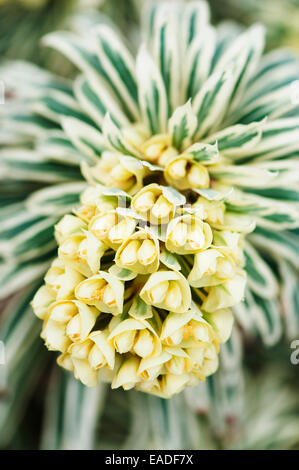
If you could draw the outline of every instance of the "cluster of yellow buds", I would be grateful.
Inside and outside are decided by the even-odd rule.
[[[209,200],[206,194],[179,192],[172,187],[154,183],[142,185],[147,173],[146,167],[139,166],[143,173],[138,176],[133,156],[115,161],[110,159],[101,161],[102,168],[114,164],[113,174],[109,176],[112,185],[119,184],[119,189],[108,188],[99,184],[88,186],[81,196],[81,202],[72,215],[66,215],[56,226],[56,237],[59,247],[57,256],[45,277],[45,283],[37,292],[32,302],[34,312],[43,322],[42,337],[50,350],[59,351],[58,364],[71,372],[87,386],[95,386],[99,379],[110,382],[112,387],[133,388],[167,398],[215,372],[218,366],[219,345],[229,338],[233,323],[233,318],[230,308],[242,299],[245,285],[243,246],[243,233],[251,228],[236,216],[228,212],[223,198]],[[123,176],[126,184],[120,184],[119,176]]]

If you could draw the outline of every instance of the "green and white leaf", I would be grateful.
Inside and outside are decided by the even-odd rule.
[[[81,192],[87,187],[87,183],[83,182],[78,182],[76,183],[68,183],[48,187],[35,192],[27,199],[26,204],[27,209],[34,214],[59,216],[71,211],[78,202]]]
[[[184,149],[190,145],[192,137],[197,127],[197,119],[192,109],[190,99],[186,104],[175,109],[175,110],[168,122],[168,131],[172,138],[172,145],[180,151],[180,150]]]
[[[184,61],[184,72],[182,75],[182,84],[181,84],[184,94],[184,98],[187,99],[193,98],[199,91],[201,87],[207,79],[211,70],[212,60],[215,52],[216,42],[216,32],[214,28],[207,25],[203,25],[202,34],[195,36],[185,52]]]
[[[166,91],[161,73],[158,67],[144,45],[142,45],[139,50],[136,61],[136,69],[138,88],[139,99],[141,114],[144,121],[152,134],[162,133],[166,131],[168,114],[167,99]]]
[[[277,175],[277,172],[272,172],[265,169],[260,168],[253,165],[244,165],[240,166],[230,165],[218,165],[210,168],[210,172],[212,176],[216,179],[221,181],[221,183],[234,185],[242,187],[260,187],[262,188],[269,185],[273,180],[274,182]]]
[[[142,156],[137,148],[136,148],[127,140],[122,132],[116,125],[111,118],[109,114],[106,114],[103,123],[103,133],[107,146],[111,148],[112,150],[116,150],[121,153],[125,155],[132,155],[138,157]]]
[[[84,386],[81,382],[77,380],[68,372],[55,369],[52,374],[47,395],[46,406],[41,439],[41,448],[49,450],[90,450],[94,448],[96,440],[96,435],[97,427],[104,404],[105,394],[105,386],[102,384],[97,387],[89,388]]]
[[[279,272],[281,280],[281,300],[283,315],[286,331],[287,337],[291,340],[298,338],[299,328],[299,301],[298,278],[298,269],[295,269],[291,264],[284,260],[280,259],[278,264],[279,268]]]
[[[248,284],[251,290],[261,297],[264,297],[268,299],[275,298],[278,293],[278,282],[272,271],[270,267],[263,259],[250,243],[246,243],[244,252],[246,263],[247,280]]]
[[[62,120],[62,126],[66,134],[69,138],[73,144],[83,156],[83,158],[87,158],[89,162],[97,162],[102,153],[105,149],[105,143],[104,138],[101,132],[93,127],[75,118],[71,117],[63,117]]]
[[[112,28],[103,24],[93,29],[92,32],[97,45],[97,54],[100,62],[105,74],[113,85],[113,89],[117,89],[126,109],[128,109],[134,121],[139,119],[138,98],[138,93],[135,74],[135,65],[134,60],[131,54],[119,37],[113,30]]]
[[[83,76],[76,78],[74,86],[74,91],[75,95],[86,114],[91,116],[95,123],[100,127],[102,127],[105,115],[108,111],[113,121],[118,127],[123,126],[129,126],[129,121],[118,105],[110,91],[103,85],[99,86],[96,81],[90,82]]]

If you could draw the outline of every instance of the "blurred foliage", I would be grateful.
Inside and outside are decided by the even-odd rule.
[[[209,0],[212,11],[214,21],[233,20],[241,24],[248,25],[258,21],[266,25],[267,31],[268,48],[271,49],[280,46],[286,46],[299,51],[298,25],[299,25],[299,0],[248,0],[244,1],[236,0]]]

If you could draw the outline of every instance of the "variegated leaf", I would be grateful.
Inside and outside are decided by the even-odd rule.
[[[162,3],[156,11],[154,18],[152,27],[155,32],[150,42],[151,45],[150,50],[160,70],[163,79],[167,97],[168,107],[168,117],[181,102],[181,86],[180,52],[177,32],[179,28],[178,4],[174,4],[173,8],[170,10],[168,5]]]
[[[133,58],[131,54],[120,39],[118,35],[107,25],[102,24],[94,29],[92,33],[95,37],[98,46],[97,53],[102,67],[111,84],[113,84],[113,89],[117,89],[120,96],[127,109],[129,109],[130,113],[134,120],[138,120],[139,116],[138,101],[138,94],[135,73],[135,66]]]
[[[179,151],[186,148],[191,143],[191,139],[197,127],[197,119],[192,109],[190,99],[186,104],[175,109],[175,110],[168,122],[168,131],[172,137],[172,143]]]
[[[167,98],[166,92],[163,80],[159,69],[146,49],[145,45],[142,45],[138,53],[136,62],[137,72],[137,77],[139,97],[139,101],[141,109],[141,113],[144,121],[147,125],[152,134],[161,133],[166,132],[167,119],[168,115]]]
[[[120,152],[125,155],[132,155],[138,157],[142,156],[141,155],[138,149],[133,146],[125,137],[121,130],[120,130],[112,120],[108,113],[105,117],[103,124],[103,132],[107,146],[114,150]]]
[[[276,204],[275,212],[258,217],[257,222],[258,225],[275,231],[280,231],[294,229],[299,227],[299,215],[298,206],[292,206],[289,204],[284,203]]]
[[[298,278],[298,270],[294,268],[291,264],[281,258],[278,263],[279,267],[279,271],[281,279],[281,300],[283,313],[287,336],[291,340],[298,338],[299,330],[299,301]]]
[[[75,166],[79,165],[82,158],[82,154],[78,150],[67,137],[65,133],[62,130],[58,131],[59,130],[50,132],[43,138],[39,139],[37,146],[37,150],[43,155],[48,157],[51,161],[60,162]]]
[[[192,106],[198,120],[198,128],[194,134],[194,140],[198,140],[214,130],[219,126],[225,115],[229,101],[236,79],[237,63],[229,64],[229,65],[226,69],[215,72],[208,78],[193,100]]]
[[[106,147],[104,138],[101,132],[89,125],[75,118],[71,117],[63,117],[62,120],[62,126],[66,133],[69,138],[73,144],[80,152],[83,158],[85,157],[89,162],[97,162],[103,151]]]
[[[214,28],[210,26],[205,26],[200,35],[196,35],[187,49],[184,58],[184,72],[182,76],[182,87],[185,99],[194,98],[208,77],[211,69],[212,61],[215,52],[216,42],[216,32]]]
[[[43,424],[42,435],[41,448],[49,450],[89,450],[94,449],[97,426],[104,403],[105,393],[105,386],[102,384],[97,387],[91,388],[86,387],[67,372],[55,369],[52,374],[49,386],[50,389],[47,395],[45,415]],[[61,408],[62,401],[65,406]]]
[[[51,183],[59,183],[64,181],[77,180],[81,179],[80,171],[78,167],[63,164],[63,163],[51,161],[43,156],[40,151],[32,150],[24,150],[20,147],[15,149],[8,149],[0,151],[0,179],[2,180],[6,179],[23,180]]]
[[[255,294],[252,294],[256,307],[252,312],[257,330],[258,330],[264,342],[267,346],[271,346],[275,344],[280,340],[282,333],[282,324],[281,320],[279,304],[276,298],[270,299],[259,296]]]
[[[182,13],[182,42],[186,48],[190,45],[195,38],[202,34],[205,27],[209,21],[210,17],[210,12],[208,4],[206,2],[199,0],[201,1],[192,1],[187,4],[184,9]]]
[[[219,162],[220,158],[220,155],[217,142],[213,145],[204,143],[196,143],[186,149],[186,153],[192,155],[194,161],[202,163],[205,165],[213,165]]]
[[[245,151],[253,149],[261,139],[264,124],[264,122],[253,123],[246,125],[242,125],[238,124],[227,128],[209,137],[208,140],[210,143],[217,142],[218,148],[222,155],[234,160],[240,159]]]
[[[60,92],[56,91],[52,91],[41,97],[33,103],[32,107],[33,111],[42,116],[59,124],[61,124],[61,121],[64,116],[69,116],[88,124],[92,126],[94,125],[93,121],[82,111],[76,100],[67,94]]]
[[[240,166],[226,165],[218,165],[220,166],[211,167],[210,171],[213,177],[218,180],[225,184],[230,184],[243,187],[263,187],[268,186],[270,182],[274,181],[276,177],[276,173],[263,169],[257,167],[253,165],[244,165]]]
[[[238,65],[234,73],[235,82],[229,98],[230,108],[231,113],[238,105],[243,92],[248,82],[254,73],[263,51],[264,45],[264,28],[260,25],[254,25],[238,37],[226,50],[216,65],[215,71],[222,70],[231,64],[237,61]]]
[[[246,264],[246,268],[248,284],[251,290],[261,297],[265,297],[268,299],[277,297],[278,292],[278,283],[275,277],[271,268],[263,259],[250,243],[246,243],[244,252],[245,256]]]
[[[276,259],[277,254],[287,260],[295,266],[299,266],[299,251],[298,253],[299,236],[292,232],[281,231],[281,232],[264,228],[266,227],[257,226],[254,233],[250,234],[249,238],[252,243],[259,248],[265,250],[270,253]]]
[[[70,212],[79,201],[79,197],[81,193],[86,187],[88,183],[82,182],[75,183],[68,183],[48,187],[35,192],[26,200],[26,206],[31,213],[42,215],[52,215],[59,216],[68,212]]]
[[[124,126],[128,126],[129,122],[109,91],[102,85],[99,87],[94,81],[92,84],[83,77],[79,77],[75,82],[74,89],[75,95],[84,110],[101,128],[106,114],[108,111],[114,123],[119,127]]]
[[[259,161],[266,160],[271,160],[278,159],[293,153],[295,150],[299,151],[298,137],[299,139],[299,118],[279,119],[274,121],[264,122],[261,138],[253,148],[244,150],[242,157],[238,162],[246,162],[254,159]]]
[[[282,88],[298,79],[298,71],[299,73],[298,61],[296,55],[293,51],[284,49],[285,50],[275,50],[268,53],[262,57],[259,65],[246,90],[244,93],[244,97],[242,101],[242,107],[266,95],[270,94],[277,89]]]
[[[51,261],[55,255],[55,251],[46,254],[35,259],[18,263],[9,260],[8,262],[0,262],[0,298],[3,299],[26,286],[37,279],[42,277],[49,266]]]
[[[126,106],[118,89],[116,88],[104,69],[98,56],[98,48],[94,39],[90,34],[88,38],[79,38],[72,33],[62,32],[56,32],[46,35],[43,41],[45,45],[52,47],[58,50],[66,56],[70,60],[85,74],[86,78],[91,85],[92,86],[96,84],[100,85],[104,83],[111,91],[123,108],[125,113],[133,120],[133,116],[130,114],[130,110]]]

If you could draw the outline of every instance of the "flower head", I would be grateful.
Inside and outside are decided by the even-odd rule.
[[[50,86],[39,93],[34,108],[39,130],[47,122],[53,132],[42,130],[38,145],[47,149],[47,155],[63,155],[69,171],[71,157],[81,162],[82,172],[88,184],[63,181],[60,186],[46,188],[31,195],[26,206],[46,219],[30,222],[47,225],[39,228],[40,232],[55,223],[59,215],[69,212],[56,226],[58,254],[32,304],[37,316],[45,321],[42,334],[48,348],[63,352],[58,362],[87,385],[95,385],[99,377],[106,377],[114,387],[132,388],[167,397],[215,372],[218,365],[219,345],[229,338],[233,322],[230,308],[237,306],[244,296],[247,269],[250,287],[256,295],[264,295],[259,280],[276,296],[277,284],[270,269],[245,238],[258,226],[252,238],[259,246],[268,232],[272,244],[283,243],[276,233],[279,229],[291,229],[299,226],[298,209],[284,202],[290,180],[295,188],[296,177],[292,177],[293,163],[287,156],[298,148],[298,120],[296,107],[286,103],[287,90],[279,90],[279,85],[271,80],[267,71],[282,65],[270,57],[263,59],[263,28],[257,24],[236,38],[223,36],[208,23],[206,4],[191,2],[188,6],[178,3],[170,16],[164,4],[152,6],[147,37],[135,59],[111,26],[101,24],[90,30],[88,38],[65,33],[52,33],[45,38],[46,44],[57,48],[73,61],[83,73],[72,87]],[[15,250],[22,261],[31,257],[26,239]],[[54,248],[47,238],[44,252]],[[268,85],[276,94],[274,100],[267,92]],[[291,196],[297,198],[299,192],[295,189]]]

